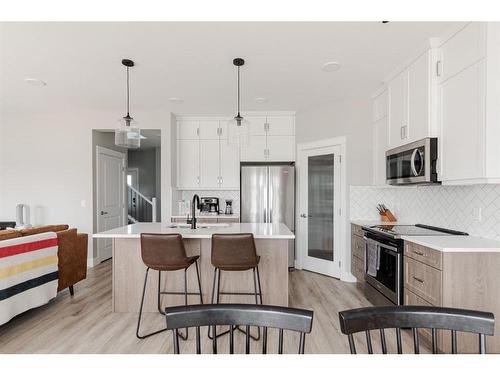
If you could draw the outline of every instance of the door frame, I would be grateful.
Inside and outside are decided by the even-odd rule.
[[[127,183],[126,178],[127,158],[127,154],[120,152],[101,146],[97,145],[96,148],[96,165],[95,163],[96,171],[95,175],[96,177],[96,191],[95,212],[94,212],[96,219],[96,229],[99,233],[100,218],[99,211],[99,182],[100,184],[99,175],[99,168],[100,154],[103,153],[122,159],[123,166],[121,176],[123,187],[122,203],[123,211],[122,215],[123,219],[122,226],[126,225],[127,221],[127,210],[126,193]],[[101,256],[100,241],[101,240],[97,239],[97,258],[95,263],[99,263],[102,261]]]
[[[339,137],[324,139],[319,141],[307,142],[297,144],[297,155],[296,172],[297,184],[296,205],[297,209],[296,220],[297,245],[298,249],[296,263],[296,268],[301,270],[304,263],[305,256],[303,243],[307,238],[307,233],[303,233],[303,229],[300,223],[300,213],[297,211],[301,209],[301,204],[300,199],[302,194],[300,181],[302,177],[302,171],[307,168],[307,165],[303,165],[303,158],[301,158],[301,153],[306,151],[319,150],[326,148],[338,146],[340,149],[340,161],[339,165],[340,171],[340,195],[339,202],[340,208],[339,219],[339,233],[338,250],[340,266],[340,279],[344,280],[349,272],[346,268],[347,253],[346,249],[347,237],[347,209],[346,192],[347,188],[346,173],[346,148],[347,148],[345,135]]]

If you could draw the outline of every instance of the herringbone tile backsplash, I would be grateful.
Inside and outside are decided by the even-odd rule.
[[[380,203],[385,204],[396,216],[399,222],[412,224],[419,223],[443,227],[467,232],[471,235],[500,240],[500,185],[475,185],[471,186],[422,186],[398,187],[350,186],[350,219],[375,220],[379,219],[376,205]]]
[[[235,215],[239,215],[240,203],[240,192],[236,190],[219,190],[209,191],[205,190],[201,191],[181,190],[176,191],[174,196],[174,200],[182,200],[191,201],[194,194],[198,194],[201,197],[215,197],[219,198],[220,210],[224,211],[226,206],[225,201],[227,199],[232,199],[233,212]],[[178,214],[178,205],[174,201],[173,212],[174,216]]]

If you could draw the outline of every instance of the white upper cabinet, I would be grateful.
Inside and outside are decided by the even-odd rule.
[[[234,189],[239,187],[240,177],[240,152],[238,147],[234,145],[230,145],[225,141],[220,141],[220,179],[219,184],[221,188],[230,189]]]
[[[241,161],[267,161],[267,139],[266,135],[251,135],[249,145],[241,147]]]
[[[388,85],[389,103],[389,147],[392,148],[397,147],[405,143],[408,133],[408,71],[406,70],[395,77]]]
[[[189,140],[198,139],[199,135],[199,121],[195,120],[184,120],[182,121],[177,121],[177,139],[184,139]]]
[[[267,122],[266,120],[267,126],[265,127],[267,130],[267,135],[272,136],[295,136],[295,129],[294,118],[290,116],[267,116]]]
[[[244,116],[247,121],[249,122],[250,130],[250,134],[253,135],[258,135],[262,136],[267,134],[267,118],[264,116]]]
[[[218,139],[214,140],[200,140],[200,175],[201,179],[200,183],[200,187],[207,188],[215,188],[219,187],[220,181],[220,143]]]
[[[441,150],[441,171],[440,180],[445,181],[456,181],[480,178],[484,173],[484,158],[482,154],[484,147],[483,139],[484,135],[484,116],[483,112],[484,98],[483,90],[484,74],[484,60],[466,69],[444,82],[440,88],[442,112],[442,135],[440,144]]]
[[[439,75],[438,95],[440,102],[440,137],[439,150],[440,154],[439,177],[443,184],[454,185],[492,183],[500,183],[500,104],[500,25],[496,23],[470,23],[445,42],[440,48],[441,56]]]
[[[426,137],[434,137],[438,134],[435,114],[436,108],[434,104],[436,99],[436,79],[432,68],[435,62],[436,51],[432,50],[428,50],[414,61],[403,71],[394,78],[388,83],[389,117],[388,125],[389,127],[389,140],[388,147],[393,148],[416,141]]]
[[[266,160],[273,161],[291,161],[295,160],[295,136],[267,136],[267,151]]]
[[[432,118],[431,101],[433,97],[431,90],[432,86],[432,81],[430,72],[430,68],[432,63],[431,58],[431,50],[422,55],[409,67],[408,76],[408,125],[406,139],[411,142],[432,136],[436,136],[433,125]]]
[[[200,187],[200,147],[199,140],[177,140],[177,184],[179,188],[186,188],[191,189]]]
[[[295,161],[295,118],[291,115],[270,115],[265,117],[257,116],[245,116],[250,123],[250,145],[241,147],[241,161]]]
[[[220,121],[218,120],[202,120],[200,121],[199,122],[199,135],[200,139],[213,140],[218,140],[220,135]]]
[[[469,23],[469,24],[444,43],[441,47],[441,58],[438,67],[441,81],[444,81],[477,62],[486,56],[486,24],[479,22]]]

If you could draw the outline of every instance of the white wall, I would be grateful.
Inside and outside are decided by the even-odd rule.
[[[346,136],[347,140],[347,184],[362,185],[370,184],[372,180],[372,149],[371,102],[368,97],[357,99],[347,99],[333,103],[327,107],[318,108],[311,111],[298,111],[296,114],[296,139],[297,143],[307,142],[336,137],[341,136]]]
[[[310,142],[330,138],[346,136],[346,157],[342,165],[346,170],[346,181],[343,182],[346,194],[345,201],[346,211],[343,216],[345,220],[344,227],[346,228],[343,240],[344,246],[340,250],[342,254],[341,279],[347,281],[356,281],[350,272],[350,253],[349,219],[350,215],[349,210],[349,186],[354,185],[370,184],[372,180],[372,147],[373,149],[371,120],[372,112],[372,104],[369,98],[352,98],[333,103],[327,107],[323,107],[308,111],[297,111],[296,116],[296,137],[297,143]]]
[[[66,223],[82,232],[93,233],[92,195],[92,129],[112,129],[117,126],[120,115],[115,112],[65,112],[62,108],[61,112],[45,114],[5,115],[0,120],[0,220],[10,220],[15,218],[15,206],[19,203],[25,203],[31,206],[32,221],[36,224],[53,223]],[[162,176],[162,196],[171,198],[170,141],[170,112],[151,111],[143,113],[137,112],[133,114],[142,127],[150,129],[162,129],[162,149],[161,162],[163,171]],[[171,199],[162,199],[162,221],[169,221]],[[39,212],[37,221],[33,221],[35,212]],[[91,250],[93,241],[89,241],[89,250]],[[83,200],[86,207],[82,207]]]

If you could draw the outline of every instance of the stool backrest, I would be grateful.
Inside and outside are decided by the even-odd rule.
[[[262,341],[263,339],[262,353],[267,354],[267,328],[275,328],[279,330],[278,355],[283,353],[283,330],[295,331],[300,333],[298,353],[303,355],[305,347],[305,335],[312,331],[313,311],[308,310],[276,306],[248,304],[206,304],[204,305],[194,305],[170,307],[165,310],[167,327],[173,331],[174,354],[180,354],[178,329],[196,327],[196,348],[197,354],[201,354],[201,348],[200,327],[211,327],[215,337],[212,341],[212,352],[217,355],[217,342],[216,327],[230,325],[231,327],[238,326],[246,326],[246,353],[250,354],[250,326],[263,328]],[[229,333],[230,347],[230,354],[234,353],[233,347],[234,339],[234,329],[231,328]]]
[[[146,266],[154,269],[159,266],[174,266],[178,264],[183,264],[186,262],[187,256],[182,237],[180,234],[157,234],[141,233],[141,253],[142,259]]]
[[[240,234],[212,234],[211,259],[213,266],[236,265],[247,265],[254,266],[257,262],[257,254],[253,234],[249,233],[244,233]]]
[[[398,354],[402,354],[401,328],[412,328],[414,350],[415,354],[419,354],[419,334],[418,329],[431,329],[432,345],[433,354],[438,353],[437,330],[451,330],[451,348],[452,354],[457,354],[457,332],[468,332],[478,334],[478,351],[483,355],[486,351],[486,344],[485,335],[494,335],[494,315],[488,312],[432,306],[383,306],[379,307],[370,307],[348,310],[339,312],[339,320],[342,333],[347,334],[351,353],[356,355],[356,350],[353,333],[365,332],[368,353],[373,354],[371,331],[376,330],[380,332],[382,352],[387,353],[385,329],[396,329],[396,337]]]

